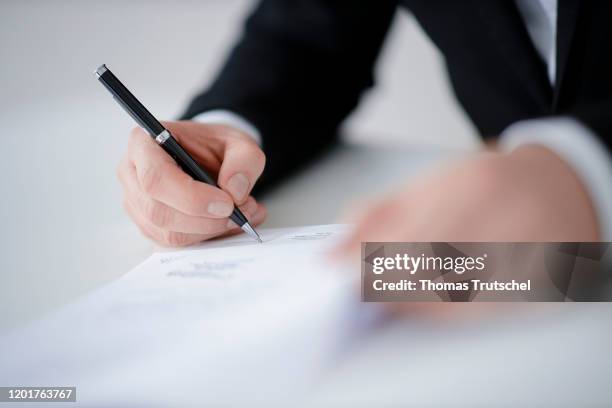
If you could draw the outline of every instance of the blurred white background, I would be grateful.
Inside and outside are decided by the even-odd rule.
[[[35,0],[0,1],[0,122],[3,128],[2,158],[0,162],[2,195],[1,208],[0,308],[3,330],[69,300],[98,285],[121,275],[146,257],[153,250],[123,215],[115,167],[124,150],[132,120],[120,110],[91,73],[100,63],[107,63],[157,117],[170,119],[179,115],[191,97],[212,79],[229,48],[240,33],[242,20],[254,3],[250,0],[121,1]],[[364,97],[363,104],[347,125],[346,133],[354,144],[403,145],[407,150],[464,149],[476,145],[471,128],[449,92],[440,57],[408,14],[402,13],[398,15],[378,67],[378,86]],[[318,175],[308,177],[269,198],[270,216],[267,226],[287,226],[289,209],[297,214],[290,223],[333,223],[342,207],[354,197],[352,191],[366,188],[367,177],[357,181],[339,197],[327,194],[310,195],[307,188],[329,179],[327,172],[337,172],[343,180],[367,166],[373,184],[377,183],[374,174],[399,173],[414,161],[428,156],[397,154],[366,152],[358,149],[320,167]],[[320,202],[303,209],[296,205],[304,195]]]

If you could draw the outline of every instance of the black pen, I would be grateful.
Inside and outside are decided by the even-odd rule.
[[[100,82],[109,90],[113,97],[140,126],[149,133],[152,138],[172,157],[186,173],[196,180],[218,187],[216,181],[185,151],[171,134],[137,99],[119,80],[105,65],[102,65],[94,72]],[[258,234],[250,224],[239,208],[235,207],[229,218],[239,226],[244,231],[249,235],[261,243],[262,241]]]

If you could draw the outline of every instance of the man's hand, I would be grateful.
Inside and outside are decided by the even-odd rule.
[[[358,218],[356,230],[349,240],[337,251],[341,254],[356,254],[362,241],[452,242],[471,241],[505,241],[509,242],[530,241],[594,241],[599,239],[597,218],[589,198],[581,183],[570,167],[560,158],[548,149],[534,145],[526,145],[509,154],[483,153],[425,177],[375,204],[363,212]]]
[[[239,231],[238,227],[228,219],[236,202],[253,225],[261,224],[266,216],[265,208],[248,195],[264,169],[265,155],[259,147],[248,135],[228,126],[183,121],[163,123],[184,148],[214,177],[218,177],[219,188],[195,181],[180,168],[171,157],[139,127],[131,132],[126,156],[122,159],[118,168],[118,176],[124,191],[124,208],[145,235],[158,243],[168,246],[181,246],[193,244],[213,237]]]

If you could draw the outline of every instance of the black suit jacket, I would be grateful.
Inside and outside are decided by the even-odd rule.
[[[333,144],[340,124],[356,106],[362,93],[373,84],[373,67],[394,15],[399,7],[406,7],[413,13],[428,35],[443,53],[455,95],[483,137],[495,137],[509,125],[519,120],[556,115],[571,115],[595,131],[610,150],[612,143],[612,7],[610,0],[559,0],[556,85],[551,87],[547,77],[545,64],[537,54],[513,0],[262,0],[247,21],[244,32],[212,86],[194,99],[183,117],[188,118],[210,109],[228,109],[245,117],[261,131],[268,162],[259,186],[265,188]]]

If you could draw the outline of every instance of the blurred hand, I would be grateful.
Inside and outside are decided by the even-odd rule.
[[[565,162],[549,150],[531,144],[518,149],[510,154],[482,153],[424,177],[402,189],[354,214],[355,230],[348,240],[336,249],[333,257],[346,257],[359,266],[360,243],[365,241],[430,242],[450,242],[593,241],[599,239],[597,219],[587,194],[577,177]],[[460,321],[475,319],[495,313],[521,310],[521,304],[503,304],[478,303],[413,302],[387,303],[387,311],[393,314],[424,317],[447,322],[461,316]],[[529,304],[528,310],[532,314],[536,305]]]
[[[566,163],[549,149],[535,145],[528,145],[520,148],[509,154],[489,152],[480,154],[418,180],[369,207],[358,215],[354,234],[337,250],[341,254],[358,256],[361,241],[453,242],[470,241],[593,241],[599,239],[597,219],[588,195],[577,177]]]
[[[235,202],[254,226],[263,223],[267,211],[249,195],[255,183],[264,169],[265,155],[251,137],[229,126],[182,121],[163,123],[194,159],[218,180],[220,189],[194,180],[182,170],[170,156],[141,128],[136,128],[131,132],[127,153],[120,163],[118,169],[118,177],[122,185],[124,194],[123,204],[126,211],[144,234],[157,243],[167,246],[185,246],[218,236],[241,231],[229,218]]]

